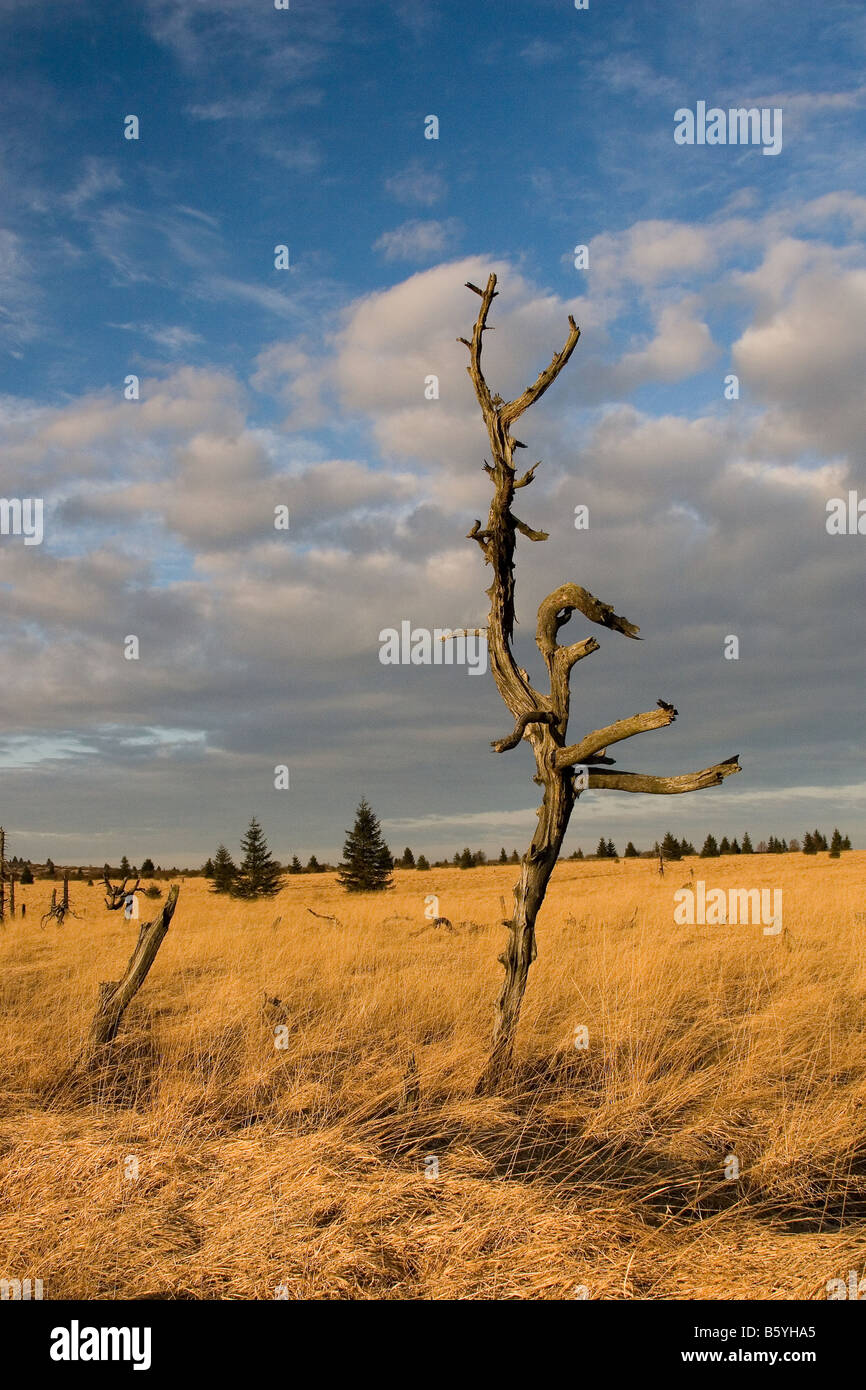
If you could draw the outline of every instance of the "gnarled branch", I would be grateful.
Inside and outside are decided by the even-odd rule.
[[[626,772],[594,771],[588,774],[588,788],[598,790],[613,790],[654,794],[680,794],[699,790],[720,784],[725,778],[741,771],[738,761],[739,754],[730,759],[698,772],[665,777]]]
[[[626,739],[642,732],[664,727],[675,721],[676,712],[672,707],[668,709],[660,708],[623,719],[590,734],[578,743],[562,749],[555,757],[555,767],[562,768],[586,761],[589,756],[604,749],[610,744]]]
[[[512,734],[498,740],[493,741],[491,745],[495,751],[500,752],[512,749],[519,744],[528,725],[532,723],[538,723],[550,725],[557,723],[558,717],[555,712],[538,710],[525,713],[517,720]]]
[[[568,361],[580,337],[580,330],[571,314],[568,318],[570,331],[565,344],[561,351],[555,353],[548,367],[541,372],[532,386],[528,387],[518,398],[503,407],[501,414],[505,425],[510,426],[520,415],[540,398],[556,378]]]

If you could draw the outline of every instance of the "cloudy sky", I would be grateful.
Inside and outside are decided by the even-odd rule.
[[[597,634],[602,649],[573,671],[572,736],[672,699],[680,720],[617,749],[620,767],[666,774],[694,770],[739,752],[744,773],[717,789],[678,798],[591,792],[579,800],[566,848],[592,849],[600,833],[646,846],[664,832],[798,835],[814,824],[866,838],[866,779],[862,757],[864,536],[827,534],[827,501],[865,488],[866,428],[866,18],[860,0],[731,0],[726,5],[554,0],[290,0],[141,0],[140,4],[0,1],[0,353],[0,496],[44,499],[44,543],[0,535],[0,815],[13,853],[70,862],[120,857],[196,864],[258,814],[277,854],[335,858],[362,793],[380,814],[390,843],[439,856],[464,846],[526,846],[539,794],[528,747],[497,756],[488,745],[512,725],[491,680],[458,667],[387,667],[378,660],[382,628],[483,625],[489,574],[466,532],[488,503],[484,433],[457,338],[469,330],[479,301],[463,285],[500,276],[486,358],[492,389],[517,395],[564,342],[571,312],[583,333],[566,373],[520,423],[529,461],[544,460],[522,512],[550,541],[518,545],[519,657],[536,672],[535,609],[547,591],[573,580],[641,626],[641,645],[573,620],[568,639]],[[782,109],[783,147],[676,144],[674,112],[709,106]],[[273,787],[278,764],[290,768],[289,790]],[[289,246],[289,269],[275,268],[275,246]],[[278,506],[290,508],[289,531],[274,528]],[[140,660],[124,658],[127,636],[139,638]],[[739,660],[724,658],[727,636],[739,637]],[[589,529],[574,529],[577,506],[589,508]],[[139,400],[123,396],[129,375],[140,379]]]

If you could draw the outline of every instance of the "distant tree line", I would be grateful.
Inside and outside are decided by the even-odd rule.
[[[836,827],[829,841],[826,835],[817,829],[804,835],[802,843],[793,837],[790,841],[772,836],[754,845],[748,831],[744,832],[741,843],[735,836],[731,841],[725,834],[718,842],[713,834],[708,834],[699,852],[692,843],[685,838],[680,840],[668,831],[661,842],[656,841],[652,850],[639,851],[632,842],[628,842],[623,853],[624,858],[661,858],[672,861],[698,855],[702,858],[711,858],[738,854],[802,852],[808,854],[826,853],[837,859],[843,851],[851,850],[851,841],[848,835],[843,836]],[[613,840],[601,836],[593,858],[616,860],[619,856]],[[570,855],[572,860],[584,860],[583,850],[579,848]]]

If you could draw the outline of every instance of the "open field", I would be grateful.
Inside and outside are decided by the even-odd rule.
[[[838,861],[793,854],[672,863],[661,881],[652,861],[560,863],[539,920],[539,948],[522,1014],[515,1089],[499,1099],[474,1097],[501,978],[500,894],[509,902],[515,867],[397,872],[389,894],[347,897],[331,875],[291,877],[279,898],[250,905],[212,896],[199,878],[184,881],[172,927],[103,1069],[90,1086],[51,1096],[51,1088],[82,1044],[102,980],[120,976],[137,928],[105,910],[100,888],[70,883],[72,903],[83,919],[39,928],[52,884],[20,890],[29,912],[0,928],[0,994],[4,1032],[0,1067],[0,1276],[42,1278],[46,1298],[272,1298],[279,1285],[293,1298],[572,1298],[582,1285],[593,1299],[824,1298],[827,1279],[866,1265],[866,853],[848,853]],[[691,878],[712,886],[781,887],[785,932],[766,937],[759,926],[674,926],[672,893]],[[408,1057],[414,1051],[421,1085],[418,1109],[398,1108]],[[455,933],[424,923],[424,895],[432,892]],[[740,1161],[739,1181],[726,1181],[722,1165],[732,1151]],[[575,1028],[588,1028],[589,1048],[574,1048]],[[309,915],[307,907],[339,917],[339,926]],[[276,1048],[274,1028],[282,1023],[287,1047]],[[143,917],[159,906],[141,899]]]

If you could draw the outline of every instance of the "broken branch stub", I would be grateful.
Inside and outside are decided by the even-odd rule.
[[[127,1007],[143,985],[169,927],[178,900],[179,888],[173,885],[157,917],[153,921],[142,924],[137,942],[123,976],[119,981],[102,982],[99,987],[99,1001],[88,1034],[88,1052],[114,1040]]]

